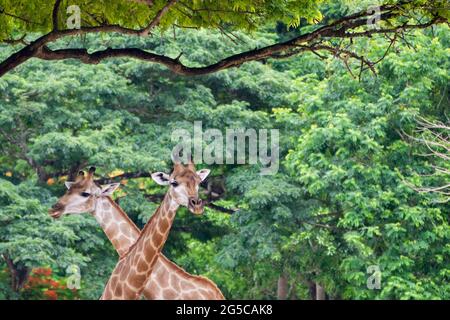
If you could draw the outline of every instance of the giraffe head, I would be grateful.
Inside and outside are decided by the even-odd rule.
[[[77,214],[86,212],[91,213],[95,211],[97,198],[104,196],[110,196],[120,185],[120,183],[115,183],[101,186],[92,179],[95,171],[95,167],[91,167],[86,175],[83,171],[80,171],[75,181],[73,182],[66,182],[67,191],[49,211],[49,214],[54,218],[58,218],[65,214]]]
[[[173,171],[170,175],[163,172],[157,172],[152,174],[152,179],[157,183],[161,185],[169,185],[169,192],[173,198],[179,205],[187,207],[193,214],[202,214],[204,209],[204,202],[199,198],[198,193],[199,185],[208,175],[211,171],[208,169],[203,169],[196,171],[194,164],[191,161],[185,166],[179,162],[175,162]]]

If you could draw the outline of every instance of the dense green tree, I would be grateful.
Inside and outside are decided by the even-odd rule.
[[[69,223],[53,223],[46,212],[45,204],[51,199],[48,191],[34,186],[32,180],[16,185],[4,179],[0,179],[0,253],[11,276],[2,286],[1,298],[12,298],[16,296],[27,280],[31,268],[46,265],[56,266],[63,270],[73,264],[85,267],[90,258],[83,255],[81,250],[76,250],[74,244],[79,238],[75,230],[71,228]]]
[[[122,191],[117,193],[121,206],[141,228],[154,210],[164,191],[154,185],[148,177],[151,171],[170,170],[171,133],[174,129],[182,127],[192,131],[193,120],[202,120],[204,128],[223,128],[225,124],[234,127],[267,127],[271,121],[265,110],[287,101],[283,93],[290,92],[290,83],[285,81],[281,73],[261,64],[248,64],[240,70],[229,71],[229,75],[215,75],[192,82],[180,77],[167,77],[163,74],[155,81],[148,81],[148,75],[164,73],[163,68],[130,61],[116,60],[107,63],[98,70],[72,62],[45,63],[33,61],[17,74],[9,74],[2,78],[0,112],[2,151],[1,171],[10,174],[15,182],[31,180],[55,196],[61,195],[64,190],[63,181],[72,179],[79,170],[91,165],[96,165],[102,180],[109,180],[110,176],[119,175],[115,180],[123,182]],[[230,208],[226,213],[209,210],[205,218],[199,221],[181,209],[166,250],[170,257],[182,256],[193,243],[218,242],[216,238],[227,232],[227,224],[223,222],[236,205],[225,201],[222,208]],[[83,251],[91,260],[88,267],[82,269],[83,277],[90,286],[82,288],[82,297],[98,298],[117,257],[108,243],[97,241]],[[161,43],[155,39],[149,39],[148,45],[165,49],[185,47],[187,56],[194,61],[206,57],[199,54],[192,45],[192,33],[187,32],[176,40]],[[98,227],[84,231],[82,238],[68,245],[75,249],[91,236],[107,241]],[[125,43],[136,39],[92,37],[86,40],[95,45],[105,42]],[[217,265],[206,266],[205,262],[200,268],[186,262],[191,271],[205,273],[214,279],[212,270],[219,270]],[[202,40],[215,39],[210,43],[226,50],[228,44],[205,32],[201,34]],[[78,217],[81,225],[70,224],[78,231],[85,222],[94,227],[95,221],[87,215]],[[218,167],[213,171],[220,181],[224,176],[225,166]],[[263,96],[268,94],[269,89],[278,100],[269,101]],[[253,82],[265,83],[268,89],[263,92]],[[40,212],[46,211],[52,201],[46,201]],[[232,272],[226,278],[232,288]],[[237,84],[232,79],[248,79]],[[227,79],[226,86],[218,85]]]
[[[48,218],[47,209],[65,190],[63,182],[72,179],[79,170],[91,165],[97,166],[100,181],[117,181],[123,183],[115,198],[138,226],[144,226],[165,192],[148,178],[151,171],[170,171],[171,133],[179,127],[192,132],[194,121],[202,121],[203,129],[250,128],[276,128],[280,130],[280,171],[274,176],[260,176],[260,166],[238,165],[212,165],[211,179],[202,186],[201,192],[208,199],[208,187],[215,186],[221,190],[202,218],[194,217],[181,208],[163,253],[192,273],[206,275],[216,282],[228,298],[320,298],[321,287],[328,298],[449,298],[448,206],[438,195],[416,192],[410,185],[446,184],[446,175],[435,176],[431,181],[422,175],[433,171],[432,164],[444,167],[449,164],[442,160],[431,161],[419,155],[424,149],[405,138],[414,133],[419,115],[433,121],[444,121],[449,108],[448,90],[449,46],[448,27],[401,35],[390,43],[382,35],[352,40],[353,49],[373,61],[385,56],[375,67],[378,75],[361,71],[361,60],[310,52],[283,60],[252,61],[235,68],[193,78],[180,77],[159,64],[146,64],[137,60],[109,59],[94,67],[73,60],[46,62],[34,59],[0,78],[0,201],[0,251],[12,259],[17,267],[26,271],[31,267],[50,266],[62,277],[68,264],[80,265],[82,273],[81,298],[98,299],[118,256],[90,215],[69,216],[56,221]],[[274,29],[268,24],[250,34],[233,31],[234,42],[221,31],[176,29],[175,36],[170,32],[171,16],[179,7],[174,6],[160,23],[167,31],[160,37],[138,37],[106,33],[59,40],[60,47],[85,48],[92,52],[109,48],[139,48],[162,55],[177,56],[189,66],[204,66],[240,52],[262,47],[310,32],[312,27],[301,19],[299,28],[285,32],[288,20]],[[342,3],[329,4],[324,11],[324,25],[357,9]],[[367,290],[367,267],[377,264],[381,271],[381,290]],[[51,28],[50,4],[46,3],[40,12],[48,19],[40,30],[19,22],[16,30],[46,32]],[[116,22],[115,6],[108,12],[90,2],[93,11],[107,23]],[[7,59],[18,47],[2,47],[1,59]],[[11,287],[11,278],[0,278],[0,288]],[[241,28],[240,22],[223,19],[233,30]],[[143,26],[155,11],[149,11],[140,17]],[[130,1],[125,5],[150,10],[144,5]],[[135,27],[127,14],[122,26]],[[215,6],[213,2],[195,2],[199,5]],[[311,1],[309,14],[314,12],[315,1]],[[274,21],[285,13],[274,12]],[[20,298],[20,291],[7,296]],[[6,267],[6,260],[2,260],[0,267]]]
[[[288,277],[292,295],[305,294],[313,282],[325,288],[328,295],[335,298],[430,299],[449,298],[448,278],[450,257],[447,244],[450,233],[448,221],[448,205],[436,203],[434,195],[419,194],[404,182],[414,172],[425,172],[431,168],[426,158],[419,156],[402,138],[401,131],[411,132],[416,124],[415,118],[419,113],[443,120],[449,105],[448,94],[445,90],[448,79],[449,57],[446,48],[448,41],[448,30],[440,29],[433,38],[417,32],[414,44],[420,49],[404,48],[396,54],[389,54],[382,64],[378,78],[352,79],[352,75],[333,62],[329,61],[333,76],[320,79],[314,74],[302,75],[296,83],[297,92],[290,97],[299,104],[296,117],[288,110],[276,113],[279,121],[298,119],[301,131],[295,147],[290,151],[285,163],[287,174],[266,178],[255,176],[249,179],[249,171],[228,177],[230,186],[235,188],[244,209],[232,218],[237,232],[227,237],[226,246],[219,258],[231,268],[245,269],[250,261],[252,275],[265,284],[258,288],[258,281],[253,282],[257,295],[247,294],[251,297],[258,297],[272,284],[271,294],[274,298],[276,278],[281,276]],[[368,277],[367,270],[373,264],[381,270],[381,290],[370,290],[367,286]],[[384,50],[376,46],[371,46],[372,51]],[[296,283],[302,286],[296,293]]]
[[[372,63],[359,54],[348,50],[352,43],[341,43],[349,39],[365,37],[380,33],[398,35],[410,30],[447,22],[450,18],[446,0],[435,0],[430,3],[422,0],[399,1],[393,0],[379,2],[364,1],[362,6],[344,6],[350,10],[342,12],[339,5],[349,1],[340,1],[336,9],[329,1],[317,0],[293,0],[281,2],[270,0],[259,1],[247,0],[224,1],[170,0],[139,1],[129,0],[101,1],[75,1],[64,0],[27,2],[3,0],[0,4],[0,42],[21,44],[22,48],[5,59],[0,65],[0,77],[33,57],[47,60],[78,59],[84,63],[97,64],[106,58],[121,57],[129,57],[161,64],[177,74],[192,75],[207,74],[233,67],[237,67],[246,62],[271,58],[281,58],[311,51],[330,52],[336,56],[344,56],[356,59],[372,69]],[[141,46],[109,47],[98,47],[91,51],[84,46],[73,47],[69,42],[57,41],[75,35],[84,35],[94,33],[119,33],[128,35],[145,37],[161,31],[167,36],[169,29],[175,38],[177,30],[206,28],[218,30],[235,43],[241,40],[233,33],[238,30],[248,32],[259,30],[268,24],[277,22],[289,28],[301,27],[302,19],[308,22],[310,27],[302,29],[307,33],[297,34],[285,41],[280,40],[264,46],[249,48],[231,55],[222,55],[210,64],[192,64],[182,58],[183,51],[178,51],[173,58],[169,51],[155,52]],[[196,43],[195,47],[199,50],[204,49],[204,44]],[[322,20],[324,10],[330,13],[329,17]],[[336,39],[343,41],[337,44]],[[377,6],[374,10],[371,5]]]

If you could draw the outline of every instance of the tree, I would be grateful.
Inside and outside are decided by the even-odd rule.
[[[305,115],[305,125],[297,146],[289,155],[286,162],[295,178],[305,189],[305,198],[316,202],[309,209],[309,217],[322,220],[313,230],[308,228],[291,236],[292,244],[303,244],[314,249],[318,271],[316,276],[327,292],[344,297],[396,299],[441,298],[448,297],[449,289],[444,283],[448,283],[448,263],[450,259],[445,243],[449,237],[448,206],[435,204],[433,195],[417,194],[402,181],[412,171],[430,170],[430,165],[402,140],[400,128],[410,134],[416,125],[416,114],[427,114],[442,120],[446,107],[436,107],[435,101],[441,101],[448,106],[447,95],[440,95],[448,78],[447,72],[441,73],[448,65],[448,58],[443,45],[447,40],[445,33],[440,33],[443,43],[418,35],[414,43],[418,46],[428,44],[428,49],[417,52],[410,48],[397,55],[389,54],[384,63],[378,81],[368,80],[360,83],[348,78],[337,82],[333,79],[308,84],[320,89],[305,95],[299,111]],[[368,266],[378,266],[381,271],[382,283],[380,290],[369,290],[366,285]],[[330,262],[338,272],[333,275],[329,273]],[[427,65],[417,64],[422,59],[427,61]]]
[[[418,194],[403,182],[409,179],[421,186],[428,182],[422,175],[433,171],[428,160],[418,155],[424,150],[401,139],[403,132],[413,136],[418,116],[426,116],[435,122],[444,121],[449,102],[447,89],[449,32],[445,25],[424,30],[415,30],[387,41],[382,34],[353,39],[353,49],[373,61],[385,56],[376,67],[378,77],[362,72],[360,60],[337,60],[335,56],[306,52],[299,56],[248,62],[239,67],[192,78],[175,74],[162,65],[130,59],[109,59],[94,67],[72,60],[45,62],[34,58],[0,78],[0,172],[9,189],[15,190],[14,206],[9,198],[5,215],[12,223],[24,226],[17,216],[25,217],[23,204],[31,199],[39,208],[39,217],[47,219],[45,209],[65,191],[64,182],[80,169],[96,164],[100,182],[114,181],[123,183],[115,198],[140,228],[147,221],[164,192],[148,178],[150,172],[170,170],[171,132],[183,127],[192,133],[193,121],[202,121],[203,128],[276,128],[280,130],[280,170],[276,176],[260,176],[258,166],[211,164],[211,180],[199,190],[208,200],[210,189],[221,189],[204,216],[195,218],[180,209],[164,250],[164,254],[191,273],[206,275],[217,283],[227,298],[277,298],[277,288],[287,299],[348,298],[448,298],[448,204],[438,202],[434,194]],[[184,52],[180,60],[191,66],[210,65],[227,56],[256,47],[263,47],[311,32],[311,27],[302,21],[300,28],[286,32],[284,24],[267,26],[251,35],[238,30],[232,33],[242,40],[235,44],[219,30],[176,29],[176,37],[141,37],[112,33],[93,34],[71,38],[70,47],[95,49],[137,47],[172,56]],[[78,296],[97,300],[118,257],[90,215],[79,215],[41,223],[41,241],[54,238],[46,233],[61,224],[77,238],[64,244],[65,251],[77,253],[91,260],[81,269],[82,286]],[[51,267],[58,277],[65,275],[57,259],[66,253],[54,253],[50,258],[37,256],[32,266]],[[367,267],[375,264],[382,270],[381,290],[368,290],[367,285]],[[349,8],[334,1],[323,13],[327,19],[338,19]],[[0,272],[0,287],[10,287],[11,281]],[[6,60],[15,50],[8,46],[0,55]],[[0,241],[0,246],[7,246],[16,233]],[[23,228],[25,236],[35,234],[33,229]],[[23,190],[37,190],[31,197]]]
[[[0,170],[9,175],[15,184],[31,180],[54,197],[60,196],[65,190],[64,181],[73,179],[73,174],[89,165],[96,165],[102,182],[114,180],[122,183],[122,191],[117,193],[120,204],[135,222],[142,228],[164,193],[150,181],[150,172],[170,169],[171,132],[176,128],[182,127],[192,130],[193,120],[203,120],[204,127],[222,127],[225,122],[237,126],[265,127],[270,120],[264,112],[251,110],[245,97],[263,110],[286,100],[282,95],[266,103],[267,92],[287,92],[289,87],[281,73],[259,63],[249,64],[240,70],[234,70],[228,75],[216,75],[193,82],[180,77],[167,76],[158,65],[144,65],[135,61],[120,65],[113,60],[106,63],[96,71],[75,61],[59,61],[48,65],[36,60],[24,65],[20,72],[8,74],[1,79],[0,121],[2,128],[0,135],[2,152]],[[78,250],[83,247],[83,255],[91,259],[88,265],[82,268],[82,284],[81,297],[95,299],[99,296],[117,258],[111,247],[91,217],[83,215],[78,217],[64,217],[80,238],[66,247]],[[215,252],[215,247],[204,243],[210,241],[216,242],[229,229],[223,222],[236,208],[232,202],[223,203],[208,203],[212,209],[203,220],[195,219],[181,210],[165,252],[173,259],[187,260],[183,255],[193,243],[199,243]],[[159,45],[169,50],[182,46],[191,60],[208,58],[207,52],[197,52],[192,42],[199,40],[208,41],[210,45],[226,48],[227,44],[217,39],[217,34],[200,33],[197,40],[188,29],[176,42],[162,43],[153,38],[145,39],[152,45]],[[209,268],[207,259],[198,267],[186,262],[191,272],[205,274],[215,279],[219,266]],[[230,272],[219,277],[232,288],[237,287]],[[135,40],[121,36],[110,40],[119,43]],[[85,39],[97,45],[106,38]],[[224,174],[219,166],[213,174],[219,178]],[[245,76],[246,81],[231,81],[228,76],[239,79]],[[263,93],[254,83],[267,87]],[[150,82],[149,75],[160,75]],[[42,211],[50,205],[49,201],[44,203]],[[230,85],[223,86],[225,80]],[[207,192],[207,186],[201,189]]]
[[[0,254],[9,271],[10,277],[10,299],[19,293],[26,282],[32,268],[44,265],[56,265],[63,270],[68,266],[72,264],[84,266],[89,259],[69,246],[78,239],[76,232],[62,223],[53,223],[47,213],[44,203],[50,199],[47,191],[36,187],[31,183],[22,183],[17,186],[4,179],[0,179],[0,202],[1,206],[0,213]]]
[[[20,6],[16,1],[6,1],[2,2],[0,14],[1,23],[0,40],[5,43],[18,43],[23,47],[0,63],[0,77],[33,57],[48,60],[57,60],[75,58],[85,63],[96,64],[107,58],[118,57],[130,57],[150,62],[162,64],[175,73],[186,75],[199,75],[239,66],[246,62],[271,58],[283,58],[306,52],[327,52],[346,61],[350,59],[357,59],[365,68],[373,70],[374,63],[348,48],[354,39],[369,37],[374,34],[390,35],[394,38],[403,37],[405,32],[447,22],[450,16],[444,0],[434,0],[432,5],[421,0],[403,1],[388,1],[374,10],[368,9],[340,17],[332,21],[325,19],[322,25],[318,24],[308,31],[290,39],[230,55],[208,65],[190,66],[182,62],[182,51],[174,58],[165,53],[155,53],[138,47],[96,48],[91,53],[87,48],[70,46],[66,38],[70,36],[97,33],[119,33],[129,35],[144,36],[153,35],[157,26],[163,31],[171,29],[176,36],[176,29],[191,28],[209,28],[218,29],[226,36],[236,41],[234,30],[256,30],[262,26],[272,22],[280,21],[291,27],[298,27],[304,18],[310,23],[314,22],[318,23],[322,18],[320,11],[321,0],[295,0],[282,3],[275,1],[215,1],[207,2],[170,0],[144,2],[140,1],[120,0],[105,3],[101,2],[80,1],[78,5],[83,15],[79,28],[68,28],[63,17],[70,3],[65,1],[57,0],[52,4],[46,1],[22,2]],[[36,37],[28,35],[36,32],[44,35]]]
[[[365,76],[360,79],[345,71],[345,67],[330,59],[326,63],[325,74],[310,74],[307,68],[300,68],[293,92],[289,96],[298,107],[291,109],[276,109],[274,115],[277,125],[287,137],[281,145],[289,150],[280,150],[282,155],[288,153],[280,174],[274,177],[260,177],[248,168],[241,168],[227,174],[228,189],[234,196],[241,210],[231,218],[233,232],[224,238],[222,250],[218,256],[221,265],[237,274],[244,274],[245,279],[254,278],[247,285],[246,298],[265,297],[275,298],[277,283],[282,275],[287,279],[290,297],[318,298],[316,288],[323,287],[326,297],[352,299],[435,299],[448,297],[450,288],[442,283],[448,283],[448,266],[450,259],[447,243],[450,232],[448,221],[448,205],[437,202],[434,195],[418,194],[403,182],[413,172],[426,172],[433,169],[425,158],[417,154],[420,149],[413,148],[402,139],[401,130],[410,134],[415,130],[418,115],[424,114],[435,119],[444,119],[450,102],[445,87],[448,80],[448,54],[445,49],[448,42],[448,29],[436,29],[432,36],[417,31],[409,46],[399,46],[395,53],[389,53],[379,67],[380,71],[377,78]],[[373,290],[367,287],[369,266],[378,266],[381,272],[381,288]],[[366,47],[368,56],[386,49],[377,41]],[[294,63],[301,67],[306,62],[289,61],[276,63],[278,68],[289,70]],[[426,181],[426,177],[418,177],[418,182]]]

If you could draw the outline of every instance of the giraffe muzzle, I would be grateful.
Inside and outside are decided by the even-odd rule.
[[[50,216],[55,219],[61,217],[62,214],[64,209],[64,205],[60,204],[61,203],[57,203],[51,207],[48,211]]]
[[[198,215],[203,214],[204,210],[204,202],[199,198],[189,198],[188,207],[189,210],[194,214]]]

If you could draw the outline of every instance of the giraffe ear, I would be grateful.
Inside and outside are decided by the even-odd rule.
[[[202,169],[197,171],[197,175],[200,177],[201,181],[202,181],[209,175],[210,171],[209,169]]]
[[[104,196],[108,196],[112,195],[112,194],[120,185],[120,183],[113,183],[111,184],[110,184],[103,186],[102,187],[101,195]]]
[[[66,181],[65,184],[66,188],[69,189],[70,189],[70,187],[75,183],[73,182]]]
[[[152,178],[157,184],[162,185],[168,185],[169,183],[169,175],[165,173],[161,172],[156,172],[151,175]]]

